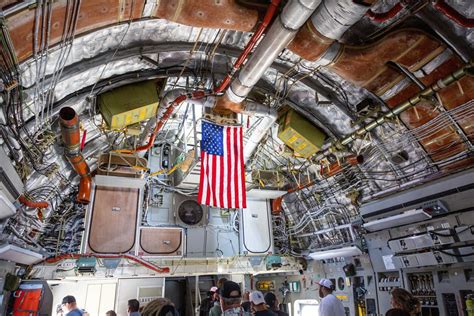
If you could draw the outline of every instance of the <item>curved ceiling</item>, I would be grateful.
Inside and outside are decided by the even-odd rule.
[[[327,29],[317,23],[324,13],[325,0],[296,34],[295,39],[276,58],[250,93],[248,98],[276,109],[288,105],[299,112],[328,136],[321,150],[308,160],[292,155],[278,138],[275,125],[261,140],[248,166],[249,170],[275,170],[285,179],[287,193],[282,203],[290,229],[304,236],[296,239],[300,248],[328,246],[320,240],[308,238],[306,233],[335,223],[347,224],[357,217],[360,203],[384,192],[392,192],[421,181],[472,167],[474,101],[474,81],[471,68],[465,68],[468,75],[430,96],[421,98],[393,119],[381,119],[382,125],[369,130],[368,126],[420,92],[467,65],[473,57],[473,27],[474,5],[468,1],[439,1],[464,14],[464,21],[447,16],[431,2],[403,1],[400,11],[389,14],[398,1],[388,1],[366,1],[359,17],[345,20],[341,35],[334,31],[339,25],[326,17]],[[19,148],[17,153],[10,152],[12,160],[22,172],[28,191],[44,187],[46,182],[62,193],[73,191],[79,179],[62,155],[62,144],[55,135],[59,130],[57,115],[60,108],[71,105],[78,112],[87,135],[83,154],[93,170],[99,152],[130,147],[135,139],[102,128],[94,101],[97,94],[132,82],[160,78],[166,79],[166,90],[183,87],[189,91],[212,90],[226,75],[265,15],[268,1],[196,0],[151,1],[141,0],[60,1],[0,1],[2,11],[3,53],[2,68],[4,124],[2,130],[6,149]],[[257,117],[240,116],[247,127],[246,140],[262,121]],[[41,193],[36,198],[50,197],[52,207],[47,210],[52,214],[64,199]],[[285,240],[277,245],[283,253],[299,254]],[[358,106],[362,100],[369,100],[374,109],[365,114]],[[176,129],[177,114],[157,137]],[[350,156],[364,156],[364,163],[351,163]],[[360,6],[350,1],[332,1],[341,5]],[[343,235],[333,238],[341,244],[347,242]],[[346,146],[341,146],[341,140],[354,135]],[[275,21],[287,2],[281,2]],[[277,232],[284,233],[285,227],[275,227]],[[303,223],[313,221],[312,227]]]

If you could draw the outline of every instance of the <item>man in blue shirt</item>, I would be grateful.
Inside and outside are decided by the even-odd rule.
[[[83,312],[77,308],[77,305],[76,300],[74,296],[68,295],[63,298],[62,303],[62,308],[65,313],[64,316],[82,316]]]
[[[128,315],[131,316],[139,316],[141,315],[139,311],[140,305],[138,300],[136,299],[130,299],[128,302]]]

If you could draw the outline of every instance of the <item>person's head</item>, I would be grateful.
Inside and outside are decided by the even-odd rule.
[[[319,294],[320,298],[323,298],[328,295],[332,293],[334,289],[334,285],[333,285],[332,281],[331,281],[327,279],[322,279],[318,282],[319,288]]]
[[[217,300],[217,297],[218,287],[214,286],[209,290],[209,295],[213,300]]]
[[[62,310],[67,313],[77,308],[77,305],[76,300],[74,296],[68,295],[69,296],[65,296],[62,301]]]
[[[412,295],[412,294],[405,290],[400,288],[396,288],[391,291],[391,304],[393,308],[401,309],[411,314],[416,314],[420,306],[419,300]]]
[[[269,307],[270,309],[275,310],[279,310],[279,302],[275,294],[271,292],[267,292],[264,297],[265,301],[265,302]]]
[[[251,303],[251,306],[253,310],[258,311],[266,310],[267,308],[265,302],[264,296],[263,296],[262,292],[258,291],[254,291],[250,293],[249,299]]]
[[[232,281],[225,281],[219,289],[220,304],[223,312],[228,309],[240,306],[242,293],[241,292],[240,286],[236,283]]]
[[[118,315],[114,312],[116,311],[110,310],[106,312],[106,316],[116,316]]]
[[[141,314],[143,316],[176,316],[177,314],[174,304],[167,298],[159,298],[147,304],[143,310]]]
[[[128,313],[137,312],[139,311],[140,305],[138,300],[136,299],[132,299],[128,300]]]

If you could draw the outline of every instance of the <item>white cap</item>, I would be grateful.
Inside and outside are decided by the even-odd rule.
[[[251,292],[249,298],[250,302],[251,302],[256,305],[258,305],[266,302],[262,293],[263,292],[257,291],[253,291],[255,292]]]
[[[321,286],[323,286],[329,289],[333,289],[333,284],[330,280],[326,279],[322,279],[317,283]]]
[[[218,287],[214,286],[212,288],[211,286],[210,292],[214,292],[214,293],[218,291]]]

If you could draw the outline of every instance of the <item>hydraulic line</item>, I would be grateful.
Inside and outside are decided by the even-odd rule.
[[[244,49],[241,54],[237,59],[232,68],[231,72],[227,74],[227,75],[218,87],[213,91],[217,94],[221,93],[227,88],[230,83],[232,78],[237,71],[243,63],[247,58],[249,54],[252,50],[267,28],[269,24],[272,20],[275,14],[279,4],[281,0],[272,0],[272,1],[267,10],[262,22],[252,36],[247,45]]]
[[[474,19],[465,17],[445,2],[445,0],[436,0],[433,4],[434,8],[435,8],[442,13],[448,18],[460,25],[467,28],[473,28],[474,26]]]

